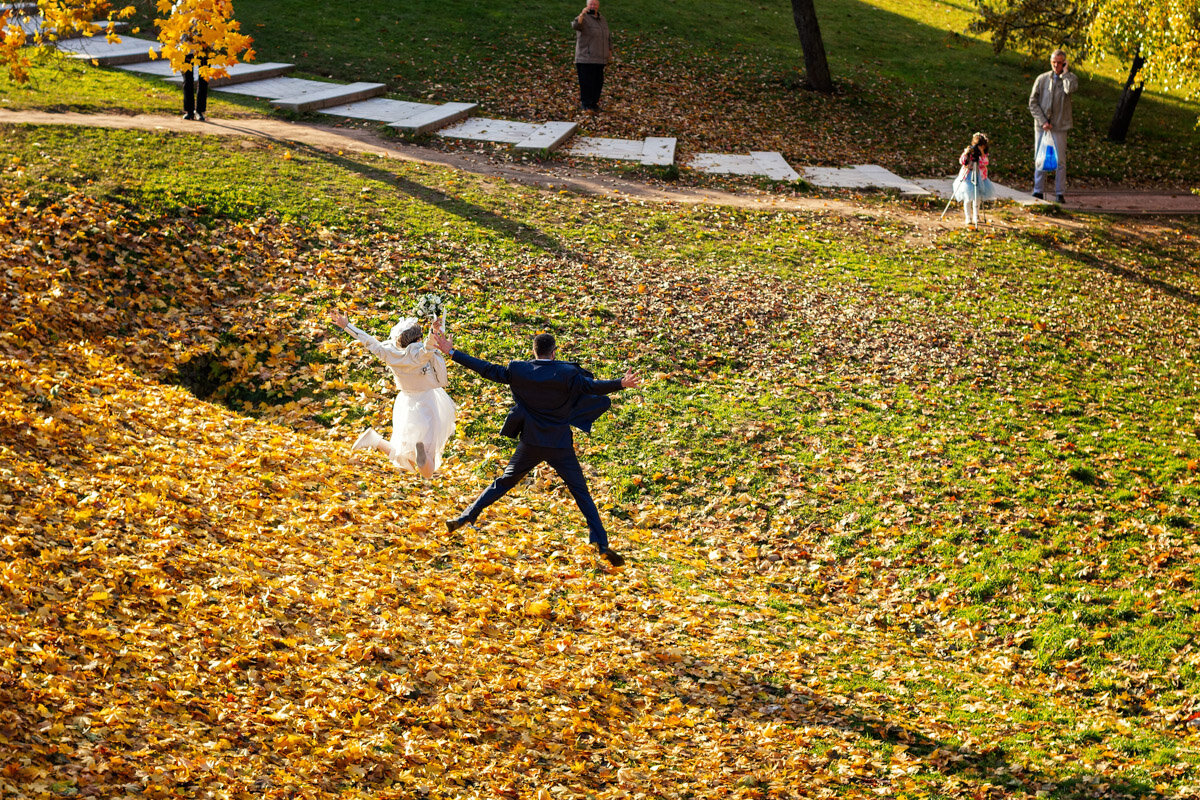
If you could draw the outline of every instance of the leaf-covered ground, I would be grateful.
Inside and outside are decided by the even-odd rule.
[[[1085,221],[917,241],[902,226],[814,214],[650,205],[521,189],[428,166],[175,136],[9,127],[0,206],[0,794],[28,797],[1180,797],[1200,795],[1195,634],[1200,410],[1196,400],[1197,223]],[[601,568],[568,493],[543,473],[488,511],[481,529],[446,535],[443,525],[501,468],[511,445],[494,434],[508,402],[500,388],[454,372],[461,421],[443,474],[429,484],[346,447],[366,423],[386,430],[392,391],[378,364],[325,321],[332,306],[381,333],[422,291],[438,288],[455,298],[449,324],[463,349],[494,359],[522,356],[534,330],[553,329],[567,354],[610,376],[632,363],[652,380],[626,394],[580,449],[625,569]],[[115,155],[150,165],[113,180]],[[76,139],[70,164],[45,143]]]

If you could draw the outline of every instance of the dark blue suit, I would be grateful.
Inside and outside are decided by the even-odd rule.
[[[606,395],[622,389],[621,380],[595,380],[592,374],[573,363],[554,360],[512,361],[505,367],[470,356],[456,349],[452,351],[452,359],[489,380],[509,385],[515,402],[501,430],[503,435],[520,440],[503,474],[477,498],[461,517],[474,522],[482,511],[519,482],[524,475],[542,462],[548,463],[565,482],[590,527],[589,541],[602,550],[608,547],[607,536],[574,450],[572,426],[589,433],[592,423],[610,407],[611,401]]]

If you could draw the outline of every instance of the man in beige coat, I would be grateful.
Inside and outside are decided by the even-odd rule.
[[[576,48],[575,57],[580,89],[580,108],[586,111],[598,111],[601,92],[603,87],[605,66],[611,59],[611,37],[607,20],[599,12],[599,0],[587,0],[586,8],[571,22],[576,34]]]
[[[1078,77],[1069,70],[1066,53],[1060,48],[1051,55],[1051,70],[1038,76],[1033,86],[1028,105],[1035,122],[1034,152],[1036,160],[1043,136],[1051,136],[1056,152],[1058,163],[1055,173],[1055,187],[1056,203],[1065,204],[1064,194],[1066,170],[1066,133],[1072,126],[1072,97],[1078,86]],[[1033,191],[1033,197],[1043,199],[1044,171],[1035,167]]]

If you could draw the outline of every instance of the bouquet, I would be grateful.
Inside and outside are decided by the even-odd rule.
[[[420,320],[431,320],[439,318],[444,318],[445,312],[445,302],[440,295],[432,294],[425,294],[419,297],[413,314]]]

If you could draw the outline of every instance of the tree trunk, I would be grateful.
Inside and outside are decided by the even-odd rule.
[[[1134,86],[1135,77],[1145,61],[1138,52],[1135,56],[1125,85],[1116,108],[1107,136],[1110,141],[1117,143],[1124,143],[1131,123],[1134,112],[1145,83],[1139,80]]]
[[[792,0],[793,15],[804,55],[806,83],[814,90],[826,93],[832,93],[834,89],[828,65],[814,5],[814,0]]]

